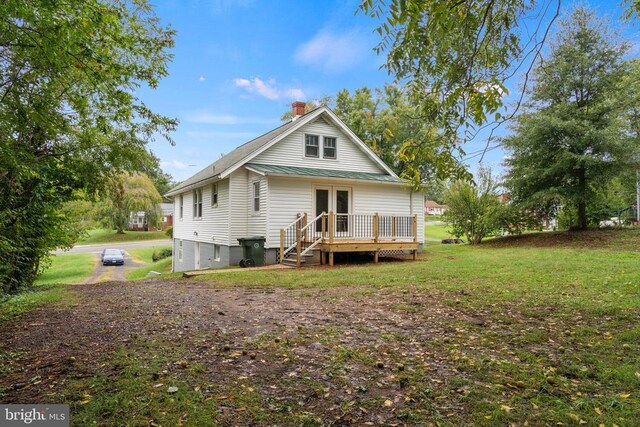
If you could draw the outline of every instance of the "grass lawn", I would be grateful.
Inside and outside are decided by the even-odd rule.
[[[145,262],[144,266],[129,270],[126,273],[127,280],[135,280],[145,278],[150,271],[155,271],[164,274],[170,273],[172,265],[172,257],[168,257],[155,262],[153,261],[152,256],[154,252],[167,248],[171,249],[171,246],[156,246],[158,247],[141,248],[127,251],[128,253],[138,261]]]
[[[169,239],[164,231],[127,231],[123,234],[118,234],[115,230],[99,229],[94,229],[88,231],[88,236],[84,239],[76,244],[83,245],[109,243],[116,243],[138,241]]]
[[[466,245],[430,246],[417,262],[384,262],[377,265],[220,273],[189,279],[166,279],[89,287],[74,312],[81,329],[64,328],[64,323],[48,335],[62,342],[81,336],[82,341],[58,357],[64,362],[72,354],[76,365],[66,375],[45,370],[36,356],[12,357],[4,379],[0,378],[0,400],[37,399],[70,404],[76,425],[99,423],[106,425],[331,425],[439,425],[446,426],[559,425],[628,426],[637,425],[640,401],[640,229],[560,233],[543,233],[495,239],[478,247]],[[27,321],[6,327],[37,347],[42,343],[28,338],[43,333]],[[36,373],[42,376],[25,391],[11,389],[11,381],[29,381]]]
[[[424,229],[426,239],[427,238],[443,239],[450,238],[454,237],[449,233],[449,226],[445,224],[435,224],[433,225],[429,224],[425,224]]]
[[[51,266],[40,275],[36,281],[37,285],[57,284],[61,283],[68,284],[76,284],[81,283],[91,275],[98,262],[96,255],[91,253],[68,253],[53,256]]]
[[[26,292],[0,300],[0,322],[4,321],[39,306],[63,300],[71,300],[72,298],[67,291],[67,284],[74,284],[81,283],[90,276],[97,262],[95,255],[91,254],[79,253],[81,254],[63,254],[52,257],[52,264],[44,273],[39,276],[33,288]]]

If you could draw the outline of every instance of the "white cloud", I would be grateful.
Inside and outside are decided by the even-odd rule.
[[[204,76],[200,76],[198,80],[201,81],[199,82],[205,81],[205,77]]]
[[[237,78],[233,80],[235,86],[242,88],[249,92],[257,94],[271,100],[276,100],[286,98],[297,100],[301,100],[305,98],[305,95],[303,90],[299,88],[287,88],[280,84],[275,79],[271,79],[265,81],[257,77],[251,79]]]
[[[299,62],[306,65],[322,68],[325,72],[340,72],[351,68],[357,65],[363,61],[371,51],[371,46],[365,33],[359,30],[355,29],[346,32],[336,33],[326,29],[317,33],[312,39],[298,47],[294,58]]]

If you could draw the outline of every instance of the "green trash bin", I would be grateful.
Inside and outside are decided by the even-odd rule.
[[[243,258],[240,262],[240,267],[245,267],[264,266],[264,250],[265,238],[261,236],[255,237],[239,238],[238,241],[243,248]]]

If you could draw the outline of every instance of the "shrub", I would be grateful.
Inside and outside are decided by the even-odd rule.
[[[172,248],[166,248],[158,251],[154,251],[152,258],[153,262],[157,262],[158,261],[169,257],[172,256]]]
[[[170,238],[173,238],[173,226],[170,226],[165,230],[165,234]]]

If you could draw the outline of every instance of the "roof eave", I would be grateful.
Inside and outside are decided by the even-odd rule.
[[[183,187],[176,188],[171,190],[164,195],[164,197],[172,197],[176,195],[196,188],[209,183],[220,180],[220,173],[215,175],[211,176],[198,181],[192,183]]]

